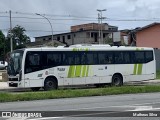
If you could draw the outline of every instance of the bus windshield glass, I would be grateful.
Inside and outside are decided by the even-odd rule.
[[[21,69],[22,63],[23,52],[25,51],[22,50],[17,50],[13,52],[10,54],[10,55],[8,67],[8,74],[11,75],[17,75]]]

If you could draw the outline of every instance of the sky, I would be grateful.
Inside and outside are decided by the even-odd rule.
[[[9,12],[11,9],[11,14],[12,28],[18,25],[22,26],[26,29],[26,33],[34,42],[34,37],[42,36],[46,35],[50,35],[52,34],[51,30],[51,25],[52,25],[53,30],[53,34],[63,33],[70,32],[70,26],[81,24],[92,23],[98,23],[98,13],[97,9],[105,9],[107,10],[102,12],[102,16],[107,18],[103,20],[103,23],[108,23],[109,25],[118,26],[119,30],[126,29],[133,29],[137,27],[141,27],[145,26],[154,22],[160,22],[160,0],[0,0],[0,31],[1,29],[6,36],[8,30],[10,27],[10,21]],[[35,14],[37,13],[43,15],[41,16]],[[42,16],[45,16],[47,19],[46,19]],[[49,22],[47,20],[48,18]]]

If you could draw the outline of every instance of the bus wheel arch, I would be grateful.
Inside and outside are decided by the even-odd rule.
[[[56,77],[54,76],[50,76],[46,77],[46,78],[44,82],[44,90],[48,91],[49,90],[54,90],[58,89],[58,81]]]
[[[122,86],[123,84],[123,77],[121,73],[115,73],[112,77],[112,86]]]

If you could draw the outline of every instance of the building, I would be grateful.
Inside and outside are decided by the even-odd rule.
[[[58,34],[53,35],[53,41],[57,41],[62,44],[70,45],[75,44],[97,44],[99,43],[99,39],[100,29],[102,29],[102,33],[103,41],[101,41],[101,43],[105,43],[108,39],[111,39],[112,33],[118,31],[118,27],[114,26],[111,26],[106,23],[102,24],[102,27],[100,24],[94,23],[87,23],[89,24],[84,24],[73,26],[71,26],[71,32],[66,33]],[[39,42],[40,43],[45,43],[49,41],[51,41],[52,36],[50,35],[46,35],[48,36],[43,36],[35,37],[35,43]]]
[[[136,32],[136,46],[141,47],[150,47],[155,48],[155,52],[156,66],[156,70],[160,70],[160,61],[159,63],[160,59],[160,23],[153,23],[151,24],[150,24],[141,28],[139,28]]]
[[[141,47],[151,47],[160,49],[160,43],[159,45],[160,41],[160,23],[154,23],[150,24],[141,28],[136,31],[136,46]]]
[[[83,24],[79,25],[71,26],[71,32],[74,32],[86,30],[106,30],[117,31],[118,29],[118,27],[109,25],[106,23],[105,23],[101,25],[102,24],[93,23],[89,23],[87,24]]]

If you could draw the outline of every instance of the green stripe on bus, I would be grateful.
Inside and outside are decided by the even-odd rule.
[[[71,78],[75,76],[74,74],[75,72],[75,66],[71,66],[69,67],[68,78]]]
[[[87,67],[88,66],[84,65],[82,71],[82,77],[85,77],[86,73]]]
[[[89,65],[85,65],[81,66],[83,65],[80,65],[76,66],[71,66],[69,67],[68,78],[72,78],[80,76],[79,77],[82,75],[83,78],[84,77],[88,77],[89,71]],[[82,70],[82,74],[81,73]]]
[[[73,66],[72,72],[71,75],[72,78],[75,77],[76,67],[77,66]]]
[[[76,68],[75,76],[78,77],[80,77],[81,71],[82,66],[81,65],[77,65]]]
[[[137,65],[138,64],[134,64],[134,69],[133,74],[136,75]]]
[[[69,67],[68,78],[71,78],[72,70],[73,70],[73,66],[71,66]]]
[[[87,65],[87,72],[86,70],[87,74],[86,72],[86,77],[88,77],[89,69],[89,65]]]
[[[142,74],[142,70],[143,64],[139,64],[138,67],[138,75],[141,75]]]
[[[77,51],[77,48],[73,48],[73,51]]]

